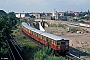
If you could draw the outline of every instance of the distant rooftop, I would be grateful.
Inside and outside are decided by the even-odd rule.
[[[6,11],[0,10],[0,14],[2,14],[6,15],[8,13],[4,12]]]

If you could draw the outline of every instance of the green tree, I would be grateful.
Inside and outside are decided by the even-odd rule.
[[[15,13],[13,12],[11,12],[7,14],[6,15],[4,11],[4,13],[0,12],[0,57],[5,57],[7,54],[8,50],[6,40],[10,39],[11,31],[13,28],[13,26],[14,28],[17,22],[17,18],[15,17]]]

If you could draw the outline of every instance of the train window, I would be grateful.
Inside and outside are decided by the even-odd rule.
[[[37,36],[38,38],[38,34],[37,32]]]
[[[29,29],[26,30],[29,32]]]
[[[24,29],[26,30],[25,26]]]
[[[37,34],[38,39],[39,38],[39,34]]]
[[[48,42],[48,37],[46,37],[46,41]]]
[[[34,35],[34,32],[32,30],[32,35]]]
[[[39,39],[40,38],[40,34],[38,34]]]
[[[36,33],[34,32],[35,37],[36,35]]]
[[[42,36],[42,39],[45,40],[45,36]]]
[[[33,34],[34,36],[34,31]]]
[[[44,40],[44,36],[42,34],[42,40]]]
[[[35,33],[34,31],[34,34],[36,37]]]
[[[66,41],[66,45],[69,45],[69,41]]]
[[[28,31],[27,27],[26,30]]]
[[[32,36],[34,32],[32,30]]]
[[[37,36],[37,33],[35,31],[35,36]]]
[[[39,34],[37,32],[37,36],[39,39]]]
[[[30,30],[28,29],[29,34],[30,32]]]
[[[46,38],[45,36],[45,40],[46,42]]]
[[[41,38],[40,34],[39,33],[39,38]]]
[[[54,41],[54,45],[56,45],[56,41]]]
[[[53,38],[52,40],[52,45],[53,43]]]
[[[50,44],[50,39],[48,37],[48,41]]]
[[[34,31],[33,34],[34,36]]]
[[[49,43],[52,43],[52,39],[49,38]]]
[[[44,39],[46,42],[46,37],[44,35]]]
[[[32,34],[35,35],[35,32]]]
[[[48,42],[50,42],[50,39],[48,37]]]
[[[25,29],[26,31],[26,28]]]
[[[27,27],[26,30],[27,32]]]
[[[48,42],[50,43],[50,38],[48,38]]]
[[[37,32],[36,35],[37,37]]]
[[[25,30],[25,27],[24,28]]]
[[[65,42],[61,42],[61,45],[66,45]]]
[[[39,33],[39,37],[41,40],[41,35]]]
[[[37,37],[37,32],[36,35]]]
[[[43,36],[41,35],[42,40],[43,38]]]
[[[31,33],[31,30],[28,32]]]
[[[31,33],[32,35],[32,30]]]
[[[57,41],[57,45],[60,45],[60,41]]]
[[[30,29],[29,32],[30,34]]]
[[[26,31],[26,28],[25,29]]]
[[[40,35],[41,37],[40,38],[42,39],[42,35]]]

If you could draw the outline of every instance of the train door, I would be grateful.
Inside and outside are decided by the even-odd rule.
[[[29,30],[29,34],[31,37],[31,30]]]
[[[48,37],[47,36],[46,38],[47,44],[49,41]]]
[[[49,40],[47,36],[46,38],[46,40],[48,47],[49,45],[49,41],[47,40]]]
[[[61,45],[61,41],[59,39],[56,43],[57,46],[60,46]]]
[[[33,31],[31,31],[31,37],[33,37]]]
[[[42,35],[38,34],[39,40],[41,43],[41,36]]]
[[[32,30],[32,38],[34,36],[34,32]]]
[[[34,32],[34,37],[36,40],[36,32]]]
[[[54,40],[53,42],[56,47],[56,41]]]
[[[46,39],[45,35],[44,37],[43,35],[44,44],[46,45],[47,44]]]
[[[56,43],[55,39],[54,41],[53,39],[53,49],[56,50],[57,50]]]
[[[29,36],[29,29],[27,29],[27,33]]]
[[[38,40],[40,43],[40,34],[37,33]]]

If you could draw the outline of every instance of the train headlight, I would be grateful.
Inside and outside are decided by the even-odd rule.
[[[68,48],[68,46],[65,47]]]
[[[57,47],[60,49],[60,46]]]

